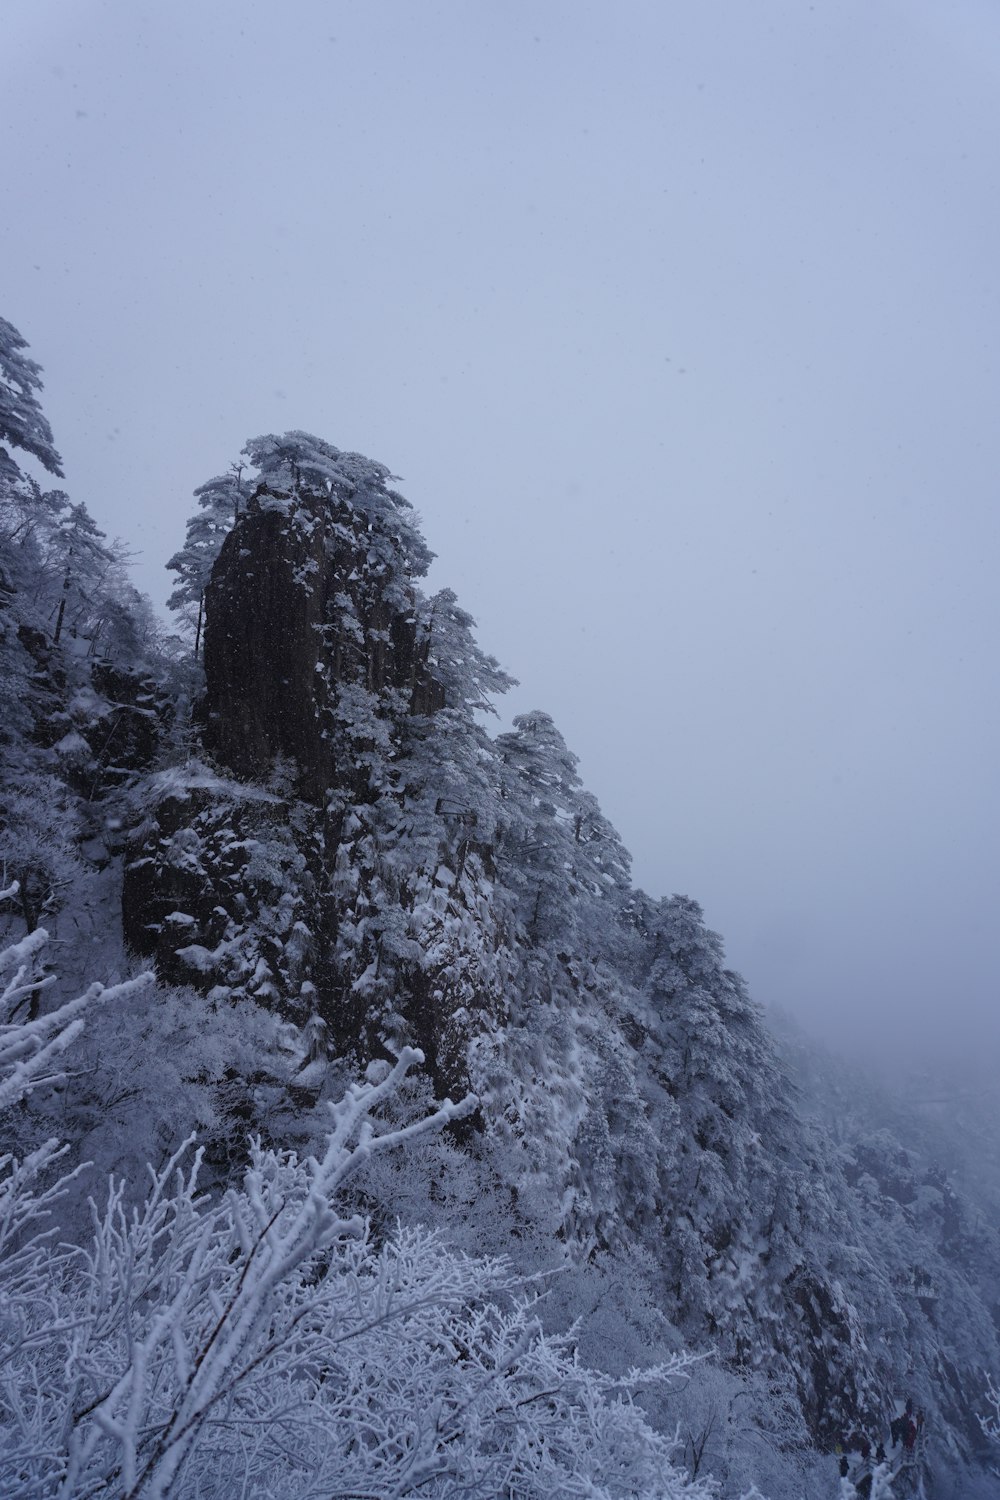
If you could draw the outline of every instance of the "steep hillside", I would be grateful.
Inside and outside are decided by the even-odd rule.
[[[408,1041],[422,1046],[438,1093],[473,1088],[481,1102],[470,1150],[487,1158],[524,1215],[576,1256],[641,1247],[650,1254],[649,1294],[687,1341],[713,1345],[733,1369],[762,1372],[792,1392],[815,1442],[827,1447],[857,1425],[874,1429],[905,1387],[972,1445],[980,1383],[952,1341],[958,1328],[982,1368],[994,1362],[993,1328],[976,1329],[976,1278],[951,1282],[949,1318],[919,1290],[922,1275],[940,1278],[942,1244],[931,1205],[926,1223],[894,1221],[890,1185],[878,1182],[799,1115],[795,1094],[758,1012],[690,899],[653,900],[629,886],[627,852],[578,778],[574,758],[547,714],[522,715],[507,734],[487,736],[479,712],[507,679],[473,644],[470,621],[447,593],[428,600],[417,585],[429,556],[384,468],[296,433],[251,442],[247,499],[218,553],[204,597],[204,692],[196,711],[204,758],[149,784],[151,813],[127,853],[124,890],[125,935],[167,978],[233,1001],[247,995],[294,1021],[312,1037],[310,1081],[322,1090],[322,1057],[389,1055]]]
[[[8,937],[47,923],[64,946],[67,984],[100,960],[110,976],[152,962],[160,985],[135,996],[128,1018],[98,1016],[69,1081],[33,1100],[15,1129],[27,1137],[55,1117],[108,1168],[168,1155],[195,1123],[203,1131],[215,1184],[226,1184],[243,1133],[254,1128],[277,1148],[313,1142],[351,1070],[419,1046],[427,1071],[403,1098],[403,1123],[438,1099],[473,1092],[479,1103],[425,1150],[418,1181],[381,1169],[361,1178],[367,1210],[385,1224],[404,1208],[479,1250],[510,1253],[523,1273],[564,1265],[549,1314],[588,1313],[579,1335],[611,1369],[639,1346],[654,1357],[682,1345],[716,1350],[719,1367],[658,1413],[665,1426],[690,1419],[693,1468],[718,1418],[693,1415],[703,1396],[732,1423],[740,1397],[756,1412],[744,1435],[708,1451],[719,1475],[735,1474],[765,1438],[775,1486],[857,1429],[878,1435],[905,1394],[927,1410],[927,1437],[914,1470],[941,1496],[974,1494],[987,1369],[998,1370],[994,1230],[930,1159],[914,1160],[888,1133],[839,1139],[828,1118],[810,1118],[758,1010],[689,897],[653,898],[630,886],[628,852],[578,777],[575,758],[547,713],[524,714],[494,737],[483,723],[511,679],[474,641],[472,621],[448,590],[428,598],[419,585],[432,556],[385,467],[297,431],[248,443],[243,467],[202,487],[186,544],[172,563],[193,628],[186,644],[163,639],[81,507],[31,482],[5,455],[0,650],[5,671],[3,858],[20,887],[6,904]],[[616,1285],[622,1315],[607,1326],[595,1310]],[[36,457],[58,461],[39,437]]]

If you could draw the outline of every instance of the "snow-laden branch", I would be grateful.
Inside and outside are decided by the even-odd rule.
[[[36,996],[54,982],[54,975],[39,975],[39,965],[50,936],[45,928],[38,928],[0,953],[0,1111],[12,1107],[34,1088],[61,1081],[62,1074],[52,1068],[56,1059],[76,1038],[84,1026],[84,1013],[97,1005],[126,999],[151,982],[151,972],[108,988],[95,982],[80,996],[49,1013],[24,1022],[12,1019],[26,998]],[[0,893],[0,900],[17,893],[17,883]]]
[[[381,1083],[355,1083],[334,1110],[324,1157],[301,1164],[252,1145],[252,1160],[240,1193],[232,1192],[215,1208],[203,1208],[195,1197],[198,1161],[168,1197],[165,1176],[157,1178],[143,1214],[124,1224],[121,1194],[113,1194],[109,1212],[96,1228],[95,1255],[87,1269],[106,1320],[109,1291],[104,1278],[120,1266],[123,1247],[128,1249],[129,1293],[135,1285],[135,1248],[142,1250],[144,1286],[158,1282],[158,1305],[137,1338],[134,1323],[129,1330],[129,1360],[122,1373],[74,1432],[61,1495],[71,1496],[108,1438],[119,1451],[124,1495],[165,1496],[220,1405],[230,1409],[294,1345],[294,1365],[322,1358],[343,1328],[329,1297],[334,1284],[324,1272],[297,1303],[287,1299],[306,1265],[366,1233],[362,1219],[338,1213],[333,1199],[347,1178],[376,1150],[390,1149],[461,1116],[476,1106],[472,1097],[457,1105],[448,1100],[415,1126],[375,1136],[370,1112],[395,1091],[413,1062],[422,1062],[422,1054],[407,1048]],[[170,1411],[150,1391],[160,1393],[172,1374]],[[121,1327],[130,1310],[119,1292]]]
[[[445,1102],[411,1126],[385,1129],[378,1116],[421,1055],[407,1048],[393,1067],[353,1085],[334,1107],[323,1154],[304,1160],[253,1141],[242,1184],[214,1198],[199,1190],[200,1153],[189,1139],[152,1181],[143,1206],[131,1208],[122,1184],[113,1184],[85,1249],[56,1245],[46,1226],[64,1183],[40,1181],[63,1154],[49,1141],[23,1162],[3,1161],[0,1194],[0,1492],[6,1500],[193,1500],[197,1497],[313,1500],[354,1497],[490,1500],[503,1493],[530,1500],[575,1496],[598,1500],[707,1500],[714,1487],[682,1477],[671,1463],[672,1445],[652,1432],[632,1399],[635,1388],[682,1373],[686,1357],[614,1381],[580,1366],[570,1340],[544,1336],[533,1296],[519,1288],[505,1262],[455,1254],[430,1232],[402,1228],[381,1244],[343,1191],[353,1172],[376,1152],[395,1150],[467,1113],[477,1101]],[[65,1047],[88,1004],[129,990],[94,988],[38,1025],[8,1023],[0,1084],[16,1077],[21,1092],[52,1066],[45,1049]],[[4,958],[9,997],[29,983],[40,940]]]
[[[979,1416],[979,1422],[985,1436],[1000,1445],[1000,1388],[991,1376],[987,1376],[987,1410]]]

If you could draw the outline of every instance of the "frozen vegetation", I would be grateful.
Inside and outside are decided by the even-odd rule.
[[[0,1120],[0,1493],[4,1496],[558,1497],[987,1497],[996,1494],[1000,1161],[986,1108],[936,1111],[925,1080],[897,1094],[767,1023],[689,896],[653,897],[631,885],[629,857],[549,715],[538,710],[491,735],[488,715],[512,679],[479,645],[454,593],[421,589],[431,555],[387,468],[300,431],[253,439],[230,470],[202,485],[173,569],[177,633],[165,632],[83,504],[47,484],[62,473],[23,338],[0,320]]]

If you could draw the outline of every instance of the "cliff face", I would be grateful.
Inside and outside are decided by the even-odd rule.
[[[512,1177],[546,1183],[542,1220],[557,1234],[580,1243],[656,1245],[661,1289],[683,1323],[719,1339],[740,1362],[794,1368],[802,1406],[817,1431],[846,1419],[873,1387],[850,1324],[822,1270],[806,1267],[793,1244],[810,1212],[809,1184],[799,1164],[776,1167],[782,1082],[754,1011],[691,902],[656,904],[628,890],[628,856],[576,774],[574,758],[546,714],[525,715],[494,742],[476,723],[486,684],[506,681],[478,649],[451,595],[425,600],[415,581],[424,559],[380,470],[304,476],[297,463],[266,472],[219,553],[205,597],[205,690],[199,713],[208,763],[162,774],[152,789],[152,814],[127,863],[124,906],[127,938],[168,978],[232,1000],[250,995],[308,1029],[320,1053],[379,1055],[407,1040],[421,1046],[438,1092],[475,1089],[483,1104],[478,1123]],[[739,1287],[769,1219],[772,1244],[787,1240],[779,1282]],[[823,1359],[814,1362],[814,1305],[828,1305]],[[841,1396],[821,1395],[832,1368]]]
[[[199,713],[205,755],[147,780],[144,819],[127,852],[123,902],[126,939],[169,981],[192,986],[219,1002],[251,997],[294,1023],[313,1060],[295,1086],[306,1109],[332,1059],[389,1056],[405,1041],[421,1046],[437,1093],[477,1092],[476,1151],[524,1233],[578,1255],[639,1249],[649,1262],[647,1293],[694,1346],[713,1345],[734,1370],[789,1395],[805,1431],[826,1445],[859,1421],[877,1423],[920,1345],[919,1374],[906,1380],[930,1407],[959,1397],[934,1388],[929,1371],[955,1365],[943,1334],[908,1295],[910,1271],[887,1260],[878,1217],[845,1178],[837,1151],[802,1119],[763,1023],[694,902],[678,897],[656,902],[629,887],[627,853],[576,774],[576,762],[547,714],[526,714],[493,740],[477,714],[509,680],[474,643],[470,621],[447,592],[428,600],[417,584],[429,555],[380,467],[295,434],[251,446],[261,481],[220,550],[206,594],[205,685]]]
[[[481,891],[491,838],[479,839],[475,813],[442,803],[427,774],[445,742],[454,747],[481,733],[458,685],[448,695],[449,643],[476,659],[466,619],[447,596],[428,602],[413,583],[430,558],[380,466],[323,447],[310,474],[272,453],[252,499],[221,547],[205,594],[204,691],[196,711],[208,764],[165,774],[151,782],[149,814],[130,850],[124,878],[123,916],[126,939],[135,950],[153,956],[163,977],[236,998],[245,993],[322,1032],[334,1048],[372,1055],[406,1039],[421,1043],[441,1088],[467,1085],[473,1014],[498,1011],[497,991],[481,953],[497,946]]]
[[[354,511],[349,501],[324,495],[275,493],[262,486],[224,542],[206,592],[204,730],[205,748],[238,778],[265,778],[281,756],[294,763],[297,794],[320,805],[334,786],[355,777],[355,766],[338,759],[338,698],[343,687],[356,687],[405,712],[427,714],[443,706],[444,691],[427,670],[429,636],[418,639],[415,592],[408,584],[405,556],[372,559],[367,517]]]

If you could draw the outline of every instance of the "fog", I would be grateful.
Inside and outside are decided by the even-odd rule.
[[[103,527],[138,548],[137,581],[162,607],[195,486],[226,467],[250,434],[298,426],[390,464],[422,516],[436,571],[478,619],[480,639],[521,681],[501,712],[546,707],[580,757],[582,774],[634,853],[636,880],[652,892],[695,895],[758,999],[866,1052],[996,1045],[998,869],[998,352],[1000,348],[1000,12],[985,0],[832,0],[743,3],[402,3],[267,5],[6,0],[0,76],[5,168],[1,306],[45,368],[45,403],[73,494]]]

